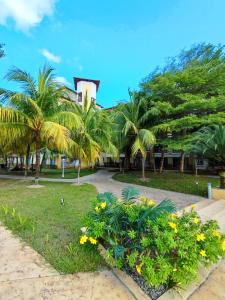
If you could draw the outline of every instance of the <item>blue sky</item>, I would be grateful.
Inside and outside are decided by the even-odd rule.
[[[162,66],[165,62],[167,57],[177,55],[181,49],[188,48],[195,43],[208,42],[225,44],[225,0],[130,0],[98,1],[88,0],[84,1],[68,0],[0,0],[0,42],[5,43],[6,57],[0,61],[0,74],[1,86],[10,87],[10,85],[2,79],[7,70],[12,66],[16,66],[30,72],[35,76],[39,67],[47,62],[54,67],[57,75],[61,81],[68,81],[69,87],[73,88],[72,77],[77,76],[101,80],[97,101],[105,107],[113,106],[117,101],[128,99],[128,88],[137,89],[140,81],[146,76],[157,66]]]

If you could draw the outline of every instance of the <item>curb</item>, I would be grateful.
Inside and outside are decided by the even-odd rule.
[[[118,269],[114,268],[112,268],[112,272],[115,276],[120,282],[128,291],[131,295],[134,300],[150,300],[150,299],[139,286],[131,277],[124,272]],[[99,252],[104,259],[106,259],[106,249],[100,244],[99,243],[98,248]]]
[[[173,288],[164,293],[163,295],[158,298],[158,300],[186,300],[191,299],[190,297],[205,283],[210,275],[219,265],[221,261],[220,261],[216,264],[212,265],[212,267],[210,268],[206,268],[202,266],[199,268],[198,273],[198,278],[192,283],[187,286],[187,288],[177,290]]]

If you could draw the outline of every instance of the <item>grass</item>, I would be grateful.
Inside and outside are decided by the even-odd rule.
[[[51,178],[62,178],[62,170],[60,169],[43,169],[41,173],[40,172],[40,177]],[[76,170],[73,168],[69,169],[65,169],[64,176],[65,179],[76,179],[77,177],[77,170]],[[0,170],[0,174],[11,175],[24,176],[24,172],[22,171],[13,171],[7,172],[6,170],[2,169]],[[80,177],[96,173],[98,171],[95,169],[82,169],[80,172]],[[34,172],[32,175],[30,172],[29,176],[34,176]]]
[[[95,271],[104,265],[102,258],[93,247],[79,245],[80,228],[83,226],[81,221],[83,217],[90,209],[92,200],[96,195],[96,191],[93,185],[88,185],[76,186],[71,184],[63,183],[41,182],[44,187],[37,189],[26,188],[30,184],[26,181],[5,180],[0,180],[0,218],[2,222],[16,234],[18,235],[29,244],[38,252],[57,270],[64,273],[71,273],[83,271]],[[65,206],[59,204],[62,196],[65,200]]]
[[[42,177],[53,178],[62,178],[62,170],[60,169],[43,169],[40,176]],[[73,169],[65,169],[64,171],[65,179],[73,179],[77,178],[77,170]],[[84,169],[80,170],[80,177],[96,173],[97,170],[95,169]]]
[[[202,176],[196,176],[187,174],[183,174],[176,172],[170,172],[172,171],[162,173],[162,174],[150,172],[146,172],[146,181],[141,180],[141,173],[137,171],[131,171],[124,174],[119,173],[113,176],[114,179],[123,182],[131,183],[139,185],[161,189],[166,190],[189,194],[192,194],[205,197],[207,196],[207,184],[208,182],[212,183],[212,186],[215,187],[219,185],[219,179],[210,177]]]

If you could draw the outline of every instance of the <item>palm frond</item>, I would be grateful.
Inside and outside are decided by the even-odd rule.
[[[125,187],[122,191],[122,198],[124,201],[128,201],[133,200],[138,198],[140,194],[140,192],[137,188],[132,186],[127,186],[129,187]]]
[[[14,81],[20,83],[22,83],[22,87],[27,95],[32,96],[30,97],[35,97],[36,93],[36,84],[32,76],[28,73],[18,68],[14,67],[6,74],[6,78],[10,81]]]
[[[41,132],[41,139],[46,142],[55,146],[58,150],[63,152],[63,151],[67,150],[68,146],[69,136],[69,130],[63,126],[54,122],[49,121],[45,121],[43,124]]]

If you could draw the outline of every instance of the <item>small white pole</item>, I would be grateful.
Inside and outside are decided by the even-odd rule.
[[[64,158],[62,158],[62,178],[64,178]]]
[[[80,164],[78,167],[77,179],[77,183],[79,186],[80,182]]]
[[[211,201],[212,197],[212,184],[210,183],[208,183],[208,199],[210,199]]]

